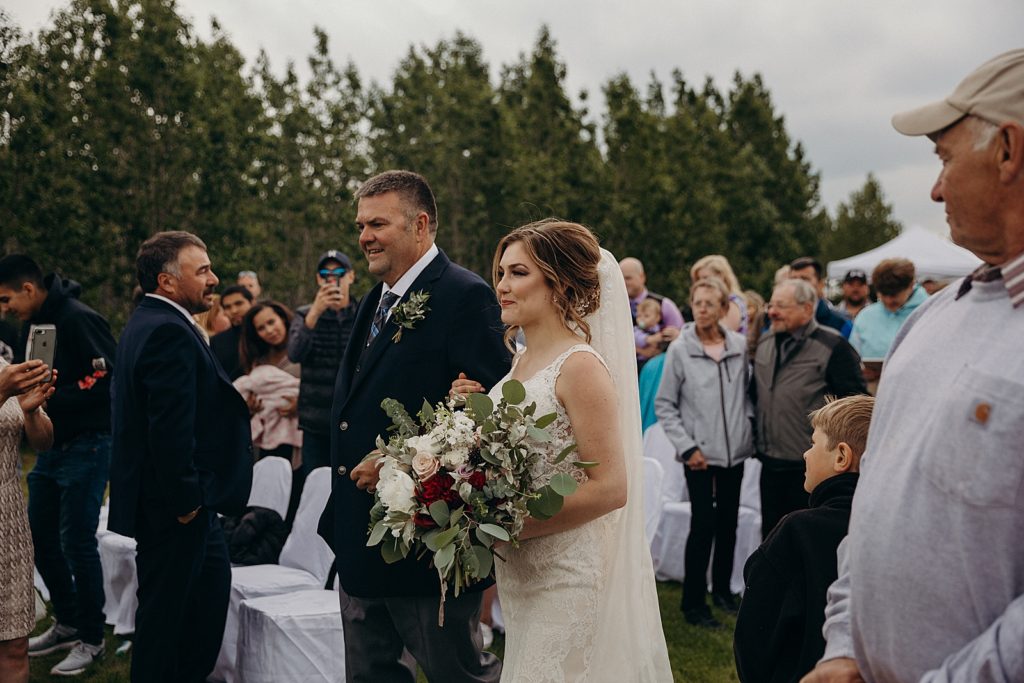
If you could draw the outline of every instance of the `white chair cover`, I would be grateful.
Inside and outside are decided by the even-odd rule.
[[[279,683],[285,681],[297,683],[341,682],[345,680],[344,638],[337,591],[328,590],[306,590],[245,600],[240,604],[238,642],[238,679],[247,683]]]
[[[48,601],[50,600],[49,592],[38,570],[34,569],[34,586],[39,592],[43,600]]]
[[[257,506],[277,511],[283,521],[286,517],[289,501],[293,474],[290,461],[284,458],[276,457],[265,457],[254,464],[251,492],[248,502],[249,507]]]
[[[232,682],[238,681],[237,656],[240,605],[244,600],[324,587],[333,557],[331,550],[317,534],[317,525],[330,493],[330,467],[323,467],[313,470],[307,477],[291,532],[286,541],[277,565],[270,564],[239,567],[233,567],[227,617],[221,649],[214,669],[208,680]]]
[[[761,518],[760,511],[753,509],[741,504],[738,521],[733,574],[730,582],[733,592],[740,592],[744,586],[743,575],[743,569],[747,560],[757,549],[761,542]]]
[[[652,543],[652,554],[657,580],[683,581],[685,575],[685,547],[690,527],[691,517],[690,502],[684,503],[669,503],[664,506],[661,523]],[[730,587],[733,592],[742,592],[744,585],[742,572],[747,559],[757,548],[760,543],[760,513],[741,504],[739,511],[737,529],[737,536]],[[710,565],[708,579],[710,583]]]
[[[107,527],[109,511],[109,501],[100,508],[96,534],[98,538],[109,532]]]
[[[98,547],[102,568],[105,599],[104,611],[107,624],[113,626],[115,635],[125,635],[134,633],[136,607],[138,606],[137,593],[138,585],[136,563],[136,540],[111,532],[106,532],[98,538]]]
[[[684,558],[685,544],[690,528],[691,506],[689,502],[664,503],[661,521],[651,544],[653,564],[658,581],[672,580],[681,581],[684,575]]]
[[[661,498],[666,502],[680,502],[688,500],[683,469],[683,465],[675,459],[676,453],[675,448],[669,440],[660,423],[655,423],[648,428],[644,434],[644,456],[656,460],[662,466],[664,475]]]
[[[664,471],[660,463],[652,458],[644,457],[644,498],[645,530],[649,545],[654,538],[661,518],[663,502],[661,493],[663,485]]]
[[[310,473],[305,483],[293,527],[283,547],[279,560],[281,566],[304,570],[313,575],[320,586],[325,585],[330,568],[334,560],[334,555],[327,543],[317,533],[319,520],[330,495],[331,483],[329,467],[320,467]]]
[[[744,474],[741,485],[740,504],[760,513],[761,508],[760,487],[760,476],[762,465],[760,461],[754,458],[748,458],[745,462]]]

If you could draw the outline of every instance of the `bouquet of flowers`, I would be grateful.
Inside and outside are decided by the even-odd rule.
[[[496,541],[516,543],[527,515],[544,520],[561,510],[564,498],[578,487],[572,475],[557,473],[547,485],[535,489],[533,472],[542,454],[537,446],[552,440],[546,428],[557,418],[554,413],[537,417],[535,403],[523,406],[527,394],[521,382],[509,379],[502,387],[502,397],[496,406],[486,394],[471,394],[464,399],[464,410],[457,409],[460,402],[452,398],[433,407],[425,401],[415,421],[398,401],[387,398],[381,405],[393,421],[390,438],[377,437],[377,445],[382,463],[369,525],[368,546],[380,545],[384,561],[393,563],[415,551],[418,557],[430,553],[441,583],[441,606],[438,623],[443,625],[443,607],[446,590],[451,587],[457,597],[466,586],[492,575]],[[576,449],[573,443],[556,456],[560,462]],[[588,467],[595,463],[576,462],[577,467]]]

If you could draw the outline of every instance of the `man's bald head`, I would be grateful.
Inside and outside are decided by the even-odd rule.
[[[646,284],[646,278],[643,265],[639,259],[632,257],[626,257],[621,260],[619,264],[625,283],[628,294],[630,298],[635,298],[643,292]]]

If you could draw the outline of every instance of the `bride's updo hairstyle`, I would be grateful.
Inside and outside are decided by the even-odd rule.
[[[551,218],[517,227],[499,242],[493,261],[492,276],[495,290],[499,281],[499,266],[502,255],[511,244],[519,242],[530,258],[537,264],[547,283],[553,291],[553,304],[558,310],[566,327],[579,333],[589,344],[591,340],[590,327],[585,318],[600,306],[600,286],[598,271],[601,253],[597,237],[583,225]],[[512,351],[518,327],[513,325],[505,333],[506,344]]]

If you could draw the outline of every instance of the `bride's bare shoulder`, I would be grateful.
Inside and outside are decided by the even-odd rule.
[[[604,362],[596,352],[588,347],[570,354],[562,365],[557,384],[558,393],[577,394],[581,392],[614,393],[614,388],[607,368]]]

